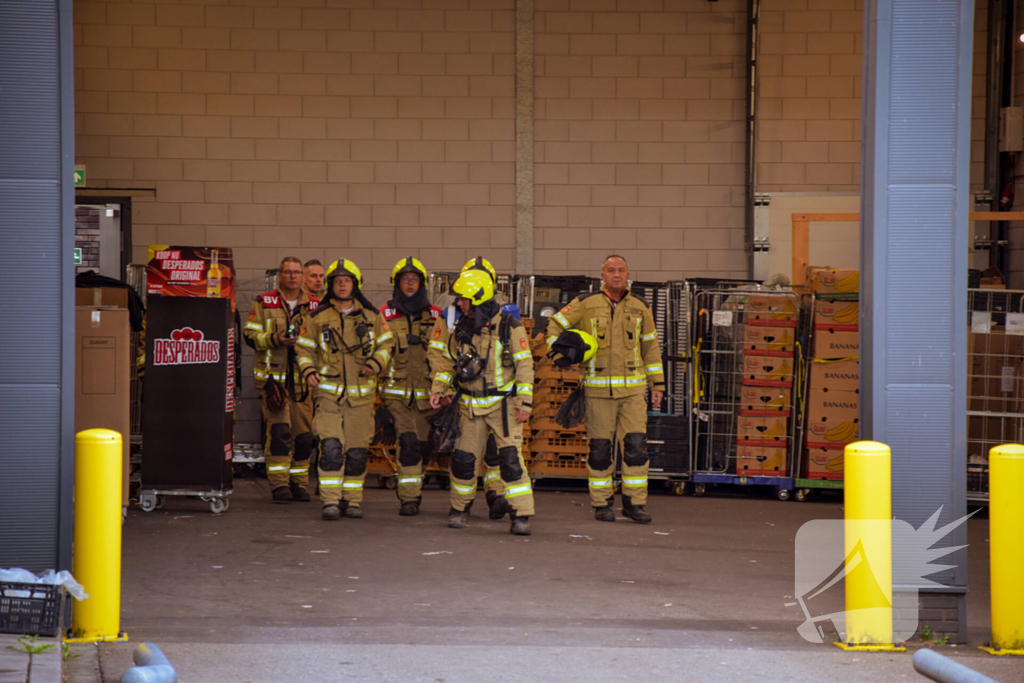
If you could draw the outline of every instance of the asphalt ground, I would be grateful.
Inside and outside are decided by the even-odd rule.
[[[584,486],[554,491],[539,484],[532,537],[511,537],[508,521],[488,521],[481,491],[466,530],[447,529],[447,491],[427,487],[419,517],[399,517],[394,491],[367,488],[364,520],[321,521],[318,503],[272,505],[263,479],[236,479],[229,512],[214,516],[203,502],[176,498],[151,514],[132,509],[124,529],[122,625],[132,642],[99,646],[102,681],[116,681],[131,664],[131,651],[138,642],[153,641],[168,655],[182,682],[377,681],[614,681],[663,680],[712,681],[852,681],[923,680],[912,670],[910,653],[847,653],[829,644],[807,644],[795,631],[804,618],[799,607],[787,607],[794,593],[794,538],[803,522],[842,517],[841,499],[781,502],[769,495],[651,496],[648,506],[655,523],[639,526],[621,517],[613,524],[595,522]],[[969,521],[969,646],[942,647],[938,650],[999,681],[1024,681],[1024,660],[986,656],[973,647],[988,639],[988,522],[981,514]],[[842,591],[823,597],[842,610]]]

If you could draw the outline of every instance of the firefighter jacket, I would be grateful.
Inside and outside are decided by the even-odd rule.
[[[439,319],[441,311],[437,306],[431,306],[424,309],[416,316],[408,316],[393,308],[382,306],[379,310],[395,339],[395,350],[381,387],[381,394],[384,399],[401,400],[410,406],[413,399],[418,410],[428,410],[431,381],[427,356],[427,351],[434,325]]]
[[[303,318],[318,306],[319,299],[313,298],[300,291],[295,309],[290,313],[281,292],[275,289],[257,296],[251,307],[243,330],[246,341],[255,351],[254,383],[258,390],[271,378],[282,384],[286,384],[289,373],[293,373],[291,381],[298,382],[299,378],[296,356],[298,345],[290,347],[280,345],[276,337],[279,331],[292,329],[297,336],[301,328]],[[297,393],[301,393],[303,387],[297,387]]]
[[[340,402],[346,398],[350,406],[370,404],[374,401],[377,388],[377,378],[390,362],[395,342],[393,334],[378,311],[357,305],[347,313],[342,313],[338,306],[339,300],[331,300],[330,304],[321,305],[305,319],[301,334],[296,345],[302,381],[315,371],[321,375],[320,383],[313,391],[315,396],[331,395]],[[375,370],[376,374],[368,377],[362,375],[361,370],[366,365]]]
[[[482,416],[499,409],[505,402],[510,401],[516,409],[532,411],[534,373],[532,356],[526,332],[520,321],[508,314],[500,312],[467,342],[458,323],[450,333],[443,318],[439,318],[435,324],[427,358],[434,376],[430,391],[444,395],[449,394],[454,387],[462,390],[461,403],[471,416]],[[460,383],[456,369],[461,357],[476,353],[484,363],[483,371],[474,379]],[[473,324],[470,318],[461,318],[459,323]]]
[[[572,328],[587,332],[597,339],[598,347],[596,354],[583,368],[585,392],[588,397],[603,397],[620,398],[644,393],[646,388],[664,392],[665,384],[661,354],[652,314],[645,302],[626,291],[617,303],[613,303],[603,289],[599,292],[576,298],[549,319],[546,335],[549,348],[564,330]]]

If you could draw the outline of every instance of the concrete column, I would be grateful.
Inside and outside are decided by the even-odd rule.
[[[940,526],[961,517],[966,511],[966,294],[969,194],[969,135],[974,4],[972,0],[868,0],[865,16],[862,197],[861,437],[885,443],[892,447],[892,513],[917,528],[941,506]],[[944,585],[945,590],[921,588],[921,607],[941,606],[952,641],[965,642],[966,551],[957,551],[942,561],[955,567],[928,577]],[[935,545],[966,544],[966,528],[962,526]],[[899,565],[902,547],[893,548],[893,561]]]
[[[534,0],[517,0],[516,5],[516,233],[516,253],[515,268],[517,273],[528,274],[534,272],[534,31],[535,17]]]

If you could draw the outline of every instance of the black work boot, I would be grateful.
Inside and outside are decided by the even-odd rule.
[[[597,521],[608,522],[615,522],[615,514],[611,503],[610,503],[602,507],[595,508],[595,518]]]
[[[344,507],[342,511],[343,516],[347,518],[358,519],[363,518],[363,513],[361,507],[359,506],[349,504]]]
[[[322,518],[325,520],[332,521],[340,519],[341,515],[341,511],[339,506],[335,504],[329,504],[322,507]]]
[[[511,506],[503,495],[499,495],[494,492],[489,492],[494,494],[493,500],[489,501],[489,518],[492,520],[501,520],[507,514],[511,515],[513,511]]]
[[[310,502],[311,498],[306,488],[299,484],[291,483],[289,489],[293,500],[299,502]]]
[[[416,516],[419,512],[419,501],[406,501],[401,503],[399,514],[402,516]]]
[[[467,519],[467,511],[459,511],[451,507],[448,520],[448,528],[461,529],[465,528]]]
[[[280,486],[272,490],[272,502],[279,503],[289,502],[293,500],[292,492],[288,486]]]
[[[486,502],[489,508],[494,504],[494,502],[498,495],[496,491],[486,491],[485,496]]]
[[[510,533],[514,535],[527,536],[531,535],[531,531],[529,525],[529,517],[525,517],[517,516],[513,510],[510,514],[512,521],[510,529]]]
[[[635,522],[641,524],[652,523],[652,516],[644,510],[644,505],[633,505],[630,497],[623,495],[623,515],[631,519]]]

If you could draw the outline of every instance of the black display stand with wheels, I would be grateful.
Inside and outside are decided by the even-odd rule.
[[[226,511],[232,487],[232,443],[235,381],[234,368],[235,342],[230,300],[217,298],[151,297],[147,313],[146,346],[146,368],[144,384],[141,506],[147,512],[159,507],[167,495],[195,497],[208,502],[214,514]]]

